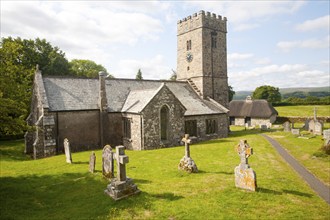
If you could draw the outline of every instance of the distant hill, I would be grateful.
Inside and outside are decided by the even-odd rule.
[[[330,87],[298,87],[296,88],[280,88],[280,92],[283,98],[286,98],[292,96],[299,97],[303,98],[309,96],[314,96],[319,97],[330,96]],[[236,92],[233,98],[233,100],[245,100],[246,97],[250,95],[251,97],[253,92],[254,91],[234,91]]]

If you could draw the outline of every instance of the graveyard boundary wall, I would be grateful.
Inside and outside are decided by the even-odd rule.
[[[287,121],[291,122],[292,123],[303,123],[308,119],[313,119],[313,117],[307,117],[291,116],[284,117],[282,116],[278,116],[276,119],[275,124],[277,123],[281,124]],[[316,118],[320,121],[325,122],[330,122],[330,116],[326,116],[320,117],[319,116]]]

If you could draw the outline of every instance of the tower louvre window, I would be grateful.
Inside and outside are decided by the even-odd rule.
[[[191,40],[189,40],[186,42],[187,46],[187,51],[191,50],[192,47]]]
[[[216,36],[212,36],[212,39],[211,44],[212,48],[217,48],[217,40]]]

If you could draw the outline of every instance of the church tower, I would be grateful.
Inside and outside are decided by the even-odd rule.
[[[187,80],[197,93],[204,98],[210,97],[224,106],[228,108],[228,93],[227,60],[227,54],[226,37],[227,29],[226,25],[227,21],[226,17],[218,16],[209,12],[201,11],[178,21],[177,26],[177,80]]]

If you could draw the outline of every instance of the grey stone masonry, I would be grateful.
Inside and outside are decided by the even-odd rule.
[[[300,133],[300,130],[298,129],[291,129],[291,133],[294,135],[298,135],[299,137]]]
[[[94,150],[90,156],[89,165],[89,171],[92,173],[96,172],[95,171],[96,157],[96,156],[94,152]]]
[[[178,167],[179,170],[183,170],[188,172],[191,173],[197,173],[198,171],[197,165],[196,165],[194,161],[190,156],[190,143],[192,142],[190,138],[189,139],[189,134],[185,134],[184,138],[182,140],[185,144],[185,156],[181,159],[179,164]]]
[[[324,145],[326,145],[330,143],[330,129],[326,129],[328,130],[324,130],[323,133]]]
[[[66,162],[68,163],[72,163],[72,159],[70,145],[69,141],[66,137],[64,140],[64,149],[66,158]]]
[[[253,154],[253,150],[248,144],[246,140],[241,140],[236,149],[237,152],[240,157],[240,164],[235,169],[235,185],[236,187],[246,189],[252,191],[256,191],[257,185],[256,178],[256,174],[250,166],[249,167],[248,161],[248,157],[252,155]]]
[[[136,194],[140,192],[140,191],[134,183],[132,179],[127,177],[126,174],[126,166],[125,166],[129,161],[129,159],[127,155],[125,155],[124,148],[125,150],[124,146],[117,146],[116,149],[115,159],[117,160],[117,178],[113,178],[105,191],[105,193],[109,195],[111,197],[116,201],[127,197]]]
[[[110,179],[114,177],[114,155],[112,151],[112,149],[110,145],[106,145],[103,149],[102,156],[102,173],[104,177]]]
[[[283,124],[283,128],[285,132],[290,132],[291,130],[291,123],[288,121],[287,121]]]

